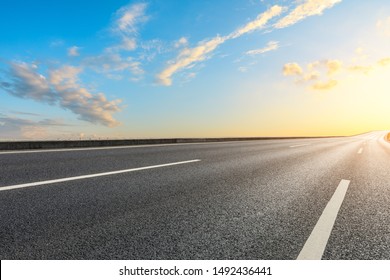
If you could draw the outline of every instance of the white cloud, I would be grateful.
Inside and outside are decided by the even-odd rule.
[[[142,22],[144,22],[148,19],[145,15],[145,10],[148,4],[142,3],[136,4],[130,4],[123,7],[119,9],[116,13],[116,19],[114,28],[115,30],[127,35],[137,33],[137,25]]]
[[[136,49],[137,46],[136,41],[134,38],[123,38],[122,44],[119,46],[123,49],[127,51],[130,51]]]
[[[349,67],[346,69],[352,72],[358,72],[366,74],[366,75],[370,73],[369,72],[373,70],[373,66],[370,65],[366,66],[358,65],[354,65]]]
[[[284,76],[297,76],[297,79],[295,81],[296,84],[300,84],[309,83],[312,90],[329,90],[337,86],[338,81],[334,79],[329,78],[342,70],[342,62],[334,59],[335,60],[331,60],[315,61],[307,64],[307,69],[305,72],[300,65],[296,63],[288,63],[284,65],[283,72]],[[319,80],[323,74],[327,80],[326,82],[320,81]]]
[[[50,131],[62,129],[70,125],[64,123],[61,119],[43,119],[41,120],[25,119],[12,116],[6,115],[0,113],[0,139],[42,139],[50,137],[48,131],[50,128]],[[33,114],[22,112],[22,113],[30,116],[37,117],[37,114]]]
[[[77,86],[77,84],[78,74],[82,72],[82,68],[79,67],[75,67],[66,65],[59,69],[54,70],[50,71],[50,73],[49,80],[51,84],[56,85],[60,84],[62,81],[67,80],[67,84],[73,86],[73,87]]]
[[[191,48],[186,48],[180,52],[176,60],[166,68],[162,72],[157,75],[158,82],[163,85],[168,86],[172,84],[172,80],[171,78],[174,73],[184,68],[190,68],[194,63],[205,60],[207,58],[207,54],[211,53],[213,51],[221,44],[227,39],[223,37],[218,36],[210,40],[201,42],[200,42],[197,47]]]
[[[68,48],[68,56],[79,56],[80,54],[79,55],[79,50],[80,48],[76,46],[71,46],[73,47]]]
[[[312,85],[311,88],[315,90],[329,90],[337,86],[338,82],[339,81],[334,80],[330,80],[326,82],[317,82]]]
[[[185,37],[181,37],[180,39],[175,42],[174,47],[177,48],[188,45],[188,39]]]
[[[278,29],[287,27],[292,25],[310,16],[317,15],[321,15],[325,9],[332,8],[336,4],[342,1],[340,0],[305,0],[303,3],[297,6],[287,15],[278,21],[278,22],[273,26]]]
[[[330,75],[332,75],[338,72],[342,69],[342,62],[339,60],[328,60],[326,61],[325,62],[326,66],[328,70],[327,74]]]
[[[247,55],[254,55],[261,54],[278,49],[279,47],[279,46],[277,41],[271,41],[269,42],[268,42],[267,46],[263,48],[252,50],[246,52]]]
[[[299,64],[297,63],[288,63],[284,65],[283,69],[283,73],[285,76],[298,75],[302,75],[303,71]]]
[[[305,74],[303,77],[303,81],[313,81],[319,79],[320,75],[318,72],[312,72]]]
[[[104,53],[104,54],[97,56],[87,58],[83,60],[83,65],[89,67],[95,71],[99,73],[103,73],[112,75],[115,72],[121,72],[126,70],[131,72],[134,75],[138,76],[143,74],[144,72],[141,67],[141,63],[133,60],[131,57],[123,57],[117,53]]]
[[[11,63],[9,70],[7,74],[6,82],[1,82],[0,85],[3,89],[12,95],[18,97],[32,99],[32,100],[44,102],[50,104],[54,104],[56,101],[55,93],[54,93],[45,77],[37,72],[35,68],[25,63]]]
[[[81,68],[70,66],[64,66],[59,69],[49,71],[49,79],[38,73],[36,69],[25,63],[11,63],[6,79],[11,82],[0,82],[0,87],[10,94],[21,98],[32,99],[39,102],[47,103],[51,105],[56,105],[69,110],[76,114],[82,120],[111,127],[120,124],[113,118],[112,114],[120,111],[119,105],[122,100],[115,100],[111,101],[107,100],[103,93],[93,94],[83,87],[78,82],[78,74],[82,71]]]
[[[267,24],[269,20],[276,16],[280,15],[283,11],[283,7],[276,5],[275,5],[265,12],[259,15],[258,16],[255,20],[251,21],[244,26],[231,33],[228,37],[229,39],[233,39],[241,36],[245,34],[256,30],[261,29]]]
[[[390,57],[385,57],[380,59],[375,63],[364,65],[355,64],[347,65],[342,61],[336,59],[332,59],[310,62],[312,63],[307,64],[307,70],[305,71],[296,63],[288,63],[284,65],[283,72],[284,76],[297,76],[296,83],[298,84],[307,83],[311,84],[310,88],[314,90],[328,90],[332,89],[338,85],[342,78],[340,75],[348,73],[349,75],[353,74],[356,75],[363,74],[368,75],[372,72],[380,70],[382,68],[390,65]],[[318,80],[322,77],[325,82]]]
[[[107,53],[117,53],[123,51],[132,51],[136,49],[137,47],[137,42],[135,38],[122,37],[121,41],[119,44],[112,46],[106,48],[105,51]]]
[[[248,23],[243,27],[236,30],[227,36],[223,37],[218,35],[210,40],[201,41],[196,47],[192,48],[186,48],[181,51],[175,60],[171,63],[161,72],[157,76],[157,81],[161,84],[169,87],[172,83],[172,76],[178,71],[194,66],[195,63],[202,61],[208,58],[208,55],[227,40],[236,38],[241,36],[249,32],[263,28],[266,23],[272,18],[278,15],[282,12],[283,8],[279,6],[273,6],[268,10],[261,14],[254,20]]]
[[[135,61],[133,57],[124,56],[122,52],[134,51],[138,47],[137,36],[139,24],[144,22],[148,19],[145,13],[147,6],[145,3],[140,3],[136,4],[130,4],[122,7],[115,13],[111,28],[111,31],[120,41],[105,48],[103,52],[99,55],[87,57],[82,61],[82,65],[90,68],[99,73],[104,73],[108,79],[112,79],[119,80],[123,78],[122,71],[128,71],[137,77],[131,76],[128,80],[140,80],[141,76],[144,72],[139,61]]]
[[[235,30],[225,37],[217,36],[209,40],[198,43],[198,46],[191,49],[187,48],[180,52],[176,59],[171,63],[161,72],[157,76],[157,80],[160,84],[168,86],[172,84],[172,76],[177,72],[192,66],[197,62],[205,60],[211,52],[224,42],[228,40],[237,38],[245,34],[264,28],[271,19],[282,14],[285,8],[277,5],[275,5],[266,11],[258,15],[256,19]],[[278,29],[287,27],[296,23],[310,16],[322,14],[324,10],[332,7],[342,0],[306,0],[298,5],[288,14],[273,25],[273,27]],[[277,49],[279,44],[276,42],[270,42],[268,46],[262,49],[248,51],[247,54],[258,54]],[[294,70],[300,72],[297,68]],[[285,73],[289,72],[287,69]]]

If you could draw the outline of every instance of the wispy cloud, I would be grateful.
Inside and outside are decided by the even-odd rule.
[[[194,63],[205,60],[208,54],[215,50],[219,45],[225,42],[226,38],[218,36],[210,40],[201,42],[200,42],[197,47],[190,49],[191,48],[186,48],[180,52],[176,60],[172,63],[160,73],[156,76],[159,83],[163,85],[168,86],[172,84],[172,80],[171,78],[173,74],[182,69],[191,67]]]
[[[78,82],[78,75],[82,70],[81,68],[69,66],[64,66],[59,69],[49,71],[49,78],[38,73],[36,68],[26,63],[18,63],[11,63],[6,78],[11,82],[1,82],[0,87],[11,95],[21,98],[31,99],[36,101],[58,106],[71,111],[77,115],[79,119],[93,123],[100,124],[111,127],[120,124],[112,117],[113,113],[121,111],[119,106],[121,100],[108,101],[103,93],[93,94],[83,87]]]
[[[351,74],[362,74],[369,75],[373,71],[382,67],[382,68],[390,65],[390,57],[386,57],[378,60],[376,63],[365,65],[355,65],[357,64],[348,65],[340,60],[332,59],[310,62],[312,63],[307,64],[305,72],[303,69],[298,63],[288,63],[283,66],[283,74],[286,76],[296,76],[295,83],[300,84],[309,83],[309,87],[314,90],[328,90],[332,89],[338,85],[340,81],[340,77],[338,74],[348,73]],[[324,80],[326,81],[320,81],[320,79]]]
[[[83,60],[82,65],[90,68],[99,73],[104,73],[109,75],[118,72],[122,72],[126,70],[132,73],[133,75],[138,76],[142,75],[144,72],[141,67],[141,63],[132,59],[134,58],[128,57],[124,57],[120,54],[116,53],[104,53],[97,56],[88,57]]]
[[[209,56],[216,48],[227,40],[234,39],[239,37],[247,33],[263,28],[266,23],[272,18],[278,15],[282,12],[283,8],[276,5],[260,15],[254,20],[239,28],[226,36],[222,36],[218,35],[211,39],[199,42],[197,46],[193,48],[186,48],[181,51],[174,61],[169,64],[164,70],[157,75],[157,80],[161,85],[170,86],[172,83],[172,76],[179,71],[191,67],[196,63],[207,59]]]
[[[41,116],[41,114],[27,112],[17,111],[10,111],[11,114],[21,115],[34,116]]]
[[[310,16],[317,15],[321,15],[324,10],[331,8],[342,0],[305,0],[303,3],[297,6],[287,15],[279,20],[274,26],[276,29],[285,28],[294,24]]]
[[[0,121],[4,124],[2,125],[17,126],[28,126],[32,125],[37,126],[35,125],[44,126],[69,126],[69,125],[58,119],[48,119],[48,118],[37,121],[35,121],[30,119],[26,119],[9,116],[4,114],[0,114]],[[36,113],[32,115],[36,116]]]
[[[138,24],[146,21],[148,17],[144,14],[147,7],[147,3],[138,3],[136,4],[130,4],[122,7],[117,11],[115,15],[116,19],[115,18],[113,29],[115,32],[119,32],[123,35],[134,35],[138,30]]]
[[[317,81],[319,82],[314,83],[311,87],[312,89],[317,90],[329,90],[337,86],[338,82],[337,80],[330,80],[326,82]]]
[[[269,9],[265,12],[259,15],[258,16],[255,20],[251,21],[244,26],[236,30],[229,35],[228,36],[229,39],[233,39],[241,36],[247,33],[264,28],[264,27],[268,22],[270,20],[274,17],[279,15],[283,12],[284,8],[280,6],[276,5]]]
[[[10,139],[14,138],[31,139],[43,139],[49,136],[49,132],[47,131],[57,128],[70,126],[59,119],[49,119],[37,120],[25,119],[6,115],[0,113],[0,138],[6,138]]]
[[[181,51],[173,62],[168,63],[167,67],[157,75],[157,81],[163,85],[168,86],[172,85],[172,76],[177,72],[193,66],[197,62],[202,61],[210,57],[212,52],[220,45],[228,40],[237,38],[248,33],[265,28],[269,21],[274,18],[281,15],[287,8],[276,5],[266,11],[258,15],[256,19],[235,30],[226,36],[217,36],[209,40],[201,41],[195,48],[187,48]],[[279,29],[288,27],[310,16],[317,15],[321,15],[323,11],[332,7],[342,0],[305,0],[294,8],[291,12],[282,18],[273,25],[270,31],[273,29]],[[248,51],[247,54],[253,55],[275,50],[279,47],[277,42],[270,42],[265,48]]]
[[[327,74],[330,75],[336,74],[338,72],[342,69],[342,62],[339,60],[328,60],[326,61],[325,62],[326,66],[328,70]]]
[[[373,66],[369,65],[365,66],[361,65],[354,65],[347,68],[347,69],[352,72],[358,72],[366,74],[366,75],[370,73],[369,72],[373,70]]]
[[[332,76],[340,70],[342,66],[341,62],[337,60],[326,60],[322,61],[315,61],[308,64],[305,72],[303,69],[298,63],[288,63],[284,65],[283,70],[283,74],[286,76],[296,76],[295,82],[298,84],[307,83],[311,83],[310,88],[314,90],[329,90],[335,87],[338,83],[338,81],[334,79],[330,79],[329,77]],[[321,77],[321,73],[322,67],[325,71],[326,81],[318,81]]]
[[[279,47],[279,45],[277,41],[272,41],[268,42],[267,46],[266,46],[263,48],[252,50],[247,51],[246,54],[249,55],[253,55],[262,54],[270,51],[277,50]]]
[[[284,65],[283,70],[283,74],[286,76],[296,75],[300,75],[304,72],[298,63],[288,63]]]
[[[177,48],[185,46],[188,44],[188,39],[185,37],[181,37],[180,39],[175,42],[174,47]]]
[[[79,49],[81,49],[77,46],[73,46],[69,48],[68,49],[68,56],[75,57],[75,56],[79,56],[80,55],[79,53]]]
[[[82,65],[90,68],[96,72],[105,74],[107,78],[119,80],[123,78],[124,74],[123,71],[128,71],[134,75],[128,80],[139,80],[144,73],[143,69],[141,67],[141,62],[123,52],[130,52],[136,50],[138,46],[137,38],[139,25],[144,22],[146,22],[148,18],[145,14],[147,3],[139,3],[137,4],[130,4],[122,7],[114,14],[114,18],[110,30],[119,40],[119,42],[107,46],[100,54],[87,57],[82,61]]]

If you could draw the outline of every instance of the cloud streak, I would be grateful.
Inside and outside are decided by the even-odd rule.
[[[168,86],[172,85],[172,76],[177,72],[187,68],[191,67],[196,63],[204,60],[211,56],[210,53],[216,49],[220,45],[229,40],[238,38],[245,34],[265,28],[271,19],[281,15],[287,8],[275,5],[266,11],[258,15],[256,19],[235,30],[228,35],[223,37],[219,36],[219,35],[209,40],[201,41],[195,48],[187,48],[181,51],[173,62],[169,63],[156,77],[158,83],[162,85]],[[283,17],[272,26],[270,31],[273,29],[280,29],[288,27],[310,16],[321,15],[324,10],[331,8],[342,0],[305,0],[304,2],[296,6],[290,13]],[[261,49],[248,51],[247,54],[254,55],[264,53],[268,51],[276,50],[278,47],[278,42],[270,42],[265,48]]]
[[[329,90],[337,86],[338,82],[339,81],[334,80],[330,80],[326,82],[317,81],[319,82],[314,83],[311,87],[312,89],[317,90]]]
[[[11,95],[21,98],[28,99],[57,106],[69,110],[78,116],[78,118],[85,121],[110,127],[116,126],[120,123],[114,119],[112,115],[121,110],[119,106],[121,100],[108,101],[103,93],[93,94],[83,87],[78,82],[78,75],[83,70],[77,67],[67,66],[54,70],[49,71],[49,79],[38,73],[37,69],[26,63],[11,63],[10,68],[7,74],[7,79],[11,82],[0,82],[0,87]]]
[[[9,139],[21,138],[26,139],[41,139],[45,138],[49,136],[48,130],[57,129],[70,126],[62,121],[63,120],[53,119],[33,120],[20,118],[2,114],[0,112],[0,138]],[[35,117],[37,114],[30,114]],[[28,113],[22,113],[24,114],[31,115]]]
[[[140,3],[136,4],[130,4],[122,7],[117,11],[115,16],[116,18],[115,23],[113,28],[115,32],[119,32],[123,35],[132,35],[136,34],[138,30],[137,27],[138,24],[146,21],[148,19],[145,15],[145,11],[147,7],[147,3]]]
[[[195,62],[202,61],[206,59],[208,54],[215,50],[219,45],[226,41],[226,38],[218,36],[210,40],[199,43],[197,47],[190,49],[191,48],[186,48],[180,52],[176,60],[166,68],[162,72],[157,75],[157,79],[159,83],[166,86],[169,86],[173,83],[171,78],[173,74],[182,69],[191,67]]]
[[[278,29],[285,28],[294,24],[310,16],[318,15],[322,15],[323,11],[327,9],[331,8],[336,4],[341,2],[341,0],[306,0],[301,4],[297,6],[287,15],[278,21],[274,26],[274,27]]]
[[[136,76],[131,78],[131,80],[139,80],[144,73],[143,69],[141,67],[141,62],[137,61],[132,57],[123,53],[136,50],[138,46],[137,38],[138,28],[140,23],[146,22],[148,18],[145,13],[148,4],[142,3],[132,4],[124,6],[117,10],[112,21],[110,30],[113,35],[117,37],[120,41],[105,48],[100,54],[84,58],[81,63],[84,67],[88,67],[98,73],[105,74],[107,78],[119,80],[123,78],[122,71],[128,71]]]
[[[209,40],[201,41],[196,47],[183,49],[172,63],[171,63],[162,71],[156,76],[158,83],[167,86],[172,85],[172,76],[179,71],[191,67],[196,63],[207,59],[211,52],[212,52],[220,45],[228,40],[237,38],[247,33],[263,28],[268,21],[282,12],[283,8],[279,6],[275,5],[260,15],[254,20],[239,28],[226,36],[217,36]]]
[[[231,39],[237,38],[247,33],[249,33],[263,28],[268,22],[270,20],[274,17],[279,15],[283,12],[284,8],[280,6],[276,5],[269,9],[265,12],[261,14],[254,20],[248,23],[244,26],[236,30],[229,35],[228,38]]]
[[[272,41],[268,42],[267,46],[263,48],[252,50],[246,52],[247,55],[253,55],[262,54],[270,51],[277,50],[279,47],[279,45],[277,41]]]
[[[134,75],[139,76],[145,73],[141,67],[141,63],[132,59],[134,58],[128,57],[124,57],[117,53],[104,53],[97,56],[88,57],[83,60],[82,65],[89,67],[93,70],[99,73],[111,74],[117,72],[122,72],[126,70]]]

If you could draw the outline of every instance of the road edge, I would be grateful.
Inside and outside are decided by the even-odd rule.
[[[186,143],[197,143],[218,142],[241,141],[268,140],[298,139],[325,138],[344,137],[342,136],[328,136],[324,137],[242,137],[220,138],[178,138],[156,139],[133,139],[111,140],[62,140],[40,141],[16,141],[0,142],[0,151],[15,150],[26,150],[49,149],[83,148],[125,146],[148,145],[175,144]]]

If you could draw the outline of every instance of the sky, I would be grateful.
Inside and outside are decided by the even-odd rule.
[[[0,140],[164,138],[191,137],[317,136],[352,135],[374,130],[390,130],[390,2],[386,0],[269,0],[205,0],[93,1],[3,0],[0,11]]]

